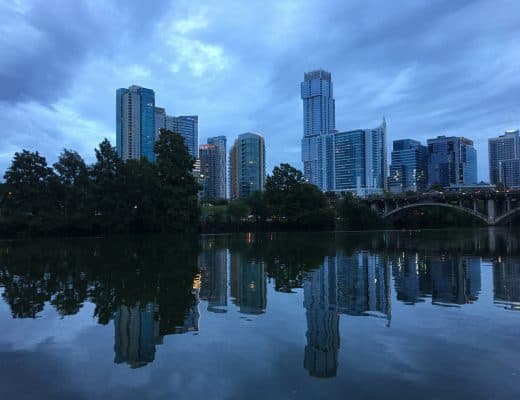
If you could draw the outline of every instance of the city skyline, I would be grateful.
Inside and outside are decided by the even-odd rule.
[[[260,28],[252,28],[259,16],[254,7],[218,5],[191,6],[186,3],[159,2],[153,7],[132,1],[123,9],[114,3],[92,6],[82,2],[64,2],[58,7],[48,7],[42,1],[0,5],[0,18],[6,34],[0,48],[3,54],[0,81],[4,89],[0,97],[0,121],[5,133],[0,138],[0,171],[4,172],[15,152],[23,148],[40,151],[52,163],[62,147],[76,149],[89,162],[93,160],[92,150],[105,136],[115,144],[115,130],[113,114],[113,90],[136,83],[156,90],[156,103],[178,115],[198,114],[200,118],[200,144],[211,136],[225,134],[231,143],[238,134],[251,130],[262,132],[268,144],[267,170],[282,162],[289,162],[301,170],[300,147],[302,124],[298,86],[302,72],[322,68],[334,73],[336,125],[346,130],[375,125],[385,115],[389,126],[387,146],[396,139],[412,138],[425,143],[426,139],[440,135],[470,137],[476,144],[480,180],[488,181],[487,139],[520,126],[518,90],[520,86],[515,44],[520,38],[520,28],[516,21],[520,5],[512,0],[500,8],[488,0],[468,3],[440,1],[430,4],[405,2],[397,9],[379,2],[373,7],[361,7],[357,2],[308,3],[304,8],[292,3],[267,2],[262,6],[261,15],[267,23]],[[325,35],[317,26],[330,27]],[[350,23],[375,20],[379,23]],[[285,41],[274,40],[284,33]]]

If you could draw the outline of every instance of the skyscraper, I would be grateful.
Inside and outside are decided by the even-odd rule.
[[[333,95],[333,87],[330,73],[323,70],[316,70],[304,74],[304,82],[301,83],[301,97],[303,101],[303,128],[302,151],[302,160],[304,167],[304,176],[307,181],[321,188],[322,186],[322,175],[320,172],[322,168],[319,157],[321,141],[319,136],[326,134],[335,129],[335,103]]]
[[[191,116],[183,116],[171,117],[167,118],[167,129],[180,134],[184,139],[189,152],[193,158],[198,158],[198,116],[193,115]]]
[[[468,185],[477,183],[477,164],[476,151],[471,140],[463,137],[453,137],[439,136],[434,139],[428,139],[428,185],[439,184],[443,186],[458,185]]]
[[[117,89],[116,94],[116,146],[118,154],[123,160],[132,159],[138,159],[144,157],[151,161],[155,161],[155,155],[153,151],[156,136],[155,121],[155,94],[153,90],[134,85],[127,89],[123,88]]]
[[[520,160],[520,135],[519,130],[510,130],[498,137],[489,139],[488,143],[489,165],[490,183],[495,184],[501,182],[509,186],[516,186],[514,180],[520,180],[520,175],[515,175],[514,166],[519,163],[512,160]]]
[[[360,196],[381,192],[387,187],[387,164],[386,141],[386,122],[384,121],[378,128],[342,132],[334,131],[320,136],[319,157],[321,190],[325,191],[344,192],[348,191],[353,192]]]
[[[422,191],[426,189],[427,181],[427,147],[423,145],[418,141],[410,139],[404,139],[393,141],[393,149],[391,155],[391,159],[389,183],[389,187],[390,191],[397,193],[408,191]]]
[[[230,189],[231,199],[247,198],[252,192],[263,190],[265,181],[265,145],[263,137],[257,134],[251,133],[246,133],[239,135],[230,151],[229,170],[230,168]]]
[[[202,186],[202,190],[201,197],[205,199],[213,199],[217,198],[217,169],[219,166],[219,150],[216,144],[203,144],[199,146],[200,164],[200,179]]]
[[[226,171],[227,163],[227,141],[225,136],[218,136],[214,137],[211,137],[206,140],[208,144],[216,145],[218,149],[218,154],[216,162],[215,185],[216,185],[215,192],[217,198],[227,198],[227,181],[226,177],[227,175]]]

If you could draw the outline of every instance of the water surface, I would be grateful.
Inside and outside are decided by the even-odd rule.
[[[244,234],[191,237],[156,236],[58,240],[0,241],[0,399],[9,399],[284,399],[353,398],[520,399],[520,232],[508,230],[486,229],[476,230],[339,233]]]

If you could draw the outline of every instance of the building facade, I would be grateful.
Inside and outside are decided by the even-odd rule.
[[[451,185],[469,185],[477,183],[477,162],[476,151],[473,145],[473,141],[463,137],[453,137],[439,136],[434,139],[428,139],[427,143],[428,147],[428,185],[438,184],[447,187]]]
[[[116,148],[119,155],[123,160],[132,159],[138,159],[144,157],[151,161],[155,161],[155,155],[153,151],[156,136],[155,117],[155,94],[153,90],[134,85],[127,88],[121,88],[116,90]]]
[[[216,145],[218,149],[216,164],[215,182],[216,188],[215,187],[216,197],[223,199],[227,198],[227,175],[226,171],[227,163],[227,141],[225,136],[217,136],[215,137],[211,137],[206,140],[208,144]]]
[[[263,137],[257,134],[251,133],[245,133],[238,136],[230,151],[229,164],[230,191],[231,199],[247,198],[253,192],[263,190],[265,182],[265,145]]]
[[[507,186],[516,186],[510,184],[520,180],[520,175],[515,175],[514,170],[516,162],[512,160],[520,160],[520,137],[519,130],[511,130],[498,137],[489,139],[488,142],[489,169],[490,181],[491,184],[503,183]]]
[[[418,141],[410,139],[394,140],[391,156],[390,173],[388,185],[390,192],[399,193],[410,191],[420,192],[425,190],[427,185],[427,159],[428,155],[427,148]]]
[[[301,96],[303,103],[303,128],[302,151],[302,159],[304,170],[304,176],[307,181],[319,187],[323,187],[321,170],[322,170],[319,159],[321,140],[321,135],[329,133],[335,129],[335,103],[333,95],[333,87],[330,73],[323,70],[316,70],[304,74],[304,80],[301,84]]]
[[[377,128],[341,132],[335,131],[320,136],[319,155],[320,175],[320,188],[324,191],[339,192],[352,192],[360,196],[364,196],[376,193],[380,193],[387,188],[387,163],[386,140],[386,123],[383,119],[383,123]]]
[[[219,150],[217,146],[213,144],[204,144],[199,146],[200,174],[199,176],[202,188],[201,198],[206,199],[213,199],[217,198],[217,170],[218,166]]]
[[[184,139],[189,152],[193,158],[198,158],[198,116],[194,115],[190,116],[180,116],[167,118],[167,129],[180,134]]]

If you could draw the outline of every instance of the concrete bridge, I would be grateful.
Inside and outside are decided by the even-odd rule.
[[[419,193],[411,195],[399,195],[376,197],[372,197],[365,200],[371,208],[380,214],[386,219],[395,218],[405,211],[427,207],[444,207],[460,211],[479,219],[486,224],[490,226],[501,225],[506,225],[512,221],[515,217],[520,216],[520,191],[508,192],[484,191],[486,192],[455,193],[447,192]]]

